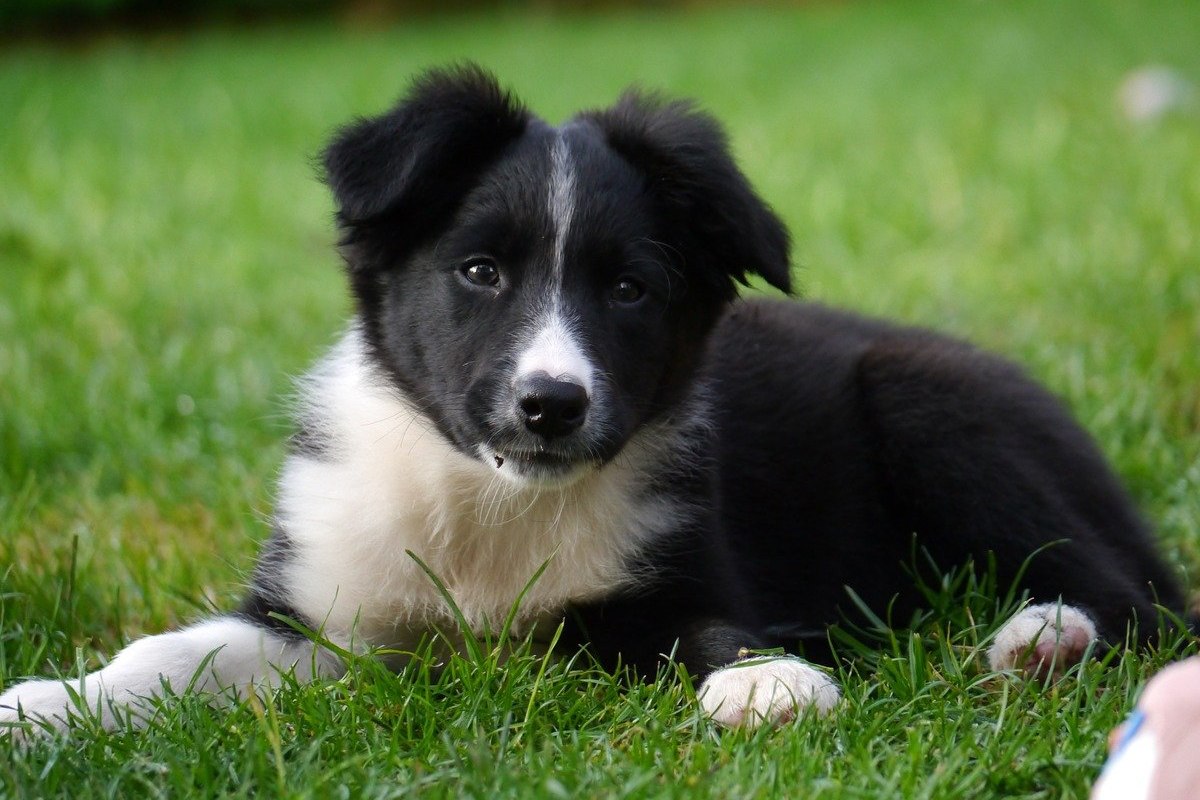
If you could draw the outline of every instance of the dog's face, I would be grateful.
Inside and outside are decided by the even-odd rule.
[[[349,274],[372,355],[387,376],[457,449],[514,480],[560,486],[612,460],[637,430],[673,406],[686,392],[709,330],[748,272],[759,273],[779,288],[788,289],[787,234],[733,164],[716,123],[683,104],[666,104],[631,94],[607,111],[586,113],[556,129],[532,117],[478,69],[427,73],[389,114],[344,129],[326,152],[327,172],[336,198]]]

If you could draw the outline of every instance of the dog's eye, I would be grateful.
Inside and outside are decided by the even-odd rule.
[[[461,272],[466,280],[473,284],[480,286],[497,287],[500,281],[500,273],[494,261],[485,257],[477,257],[469,260],[462,265]]]
[[[617,281],[613,286],[610,293],[610,297],[613,302],[621,304],[630,304],[635,303],[642,298],[645,292],[644,286],[639,282],[631,278],[625,277]]]

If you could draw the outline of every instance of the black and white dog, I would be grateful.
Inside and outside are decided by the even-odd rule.
[[[431,628],[455,628],[449,607],[414,555],[439,578],[472,628],[498,627],[528,586],[516,617],[522,631],[565,620],[567,634],[605,664],[621,663],[649,677],[671,656],[700,678],[703,709],[725,725],[785,720],[806,706],[828,711],[840,696],[827,674],[792,656],[743,662],[754,648],[818,651],[825,627],[847,613],[847,585],[874,608],[913,609],[918,601],[907,569],[914,538],[946,567],[994,555],[1001,581],[1017,580],[1035,601],[1002,629],[988,655],[995,670],[1076,662],[1098,636],[1122,640],[1131,621],[1155,629],[1157,604],[1182,610],[1183,597],[1135,509],[1091,441],[1053,398],[1004,361],[938,335],[793,302],[736,299],[736,285],[752,274],[789,291],[789,234],[735,165],[718,124],[688,104],[629,92],[614,106],[553,127],[530,114],[485,72],[469,67],[426,73],[394,109],[341,130],[324,154],[357,314],[345,336],[305,380],[297,433],[280,482],[274,535],[266,544],[240,611],[132,643],[101,670],[71,684],[108,725],[170,687],[211,692],[268,685],[286,670],[302,681],[341,674],[343,663],[280,619],[295,619],[349,650],[406,649]],[[76,710],[61,680],[18,683],[0,696],[0,722],[39,717],[61,727]]]

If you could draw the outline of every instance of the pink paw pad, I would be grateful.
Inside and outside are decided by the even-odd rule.
[[[988,654],[990,667],[996,671],[1018,670],[1031,678],[1060,677],[1072,666],[1082,661],[1089,647],[1098,638],[1095,625],[1085,612],[1074,607],[1054,603],[1030,606],[1012,617],[999,632]]]

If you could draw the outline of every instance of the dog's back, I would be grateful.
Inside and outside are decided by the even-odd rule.
[[[716,329],[705,374],[717,391],[723,521],[742,577],[751,587],[763,625],[786,636],[815,631],[855,610],[844,588],[849,586],[879,614],[890,608],[899,623],[906,621],[920,599],[913,585],[914,547],[926,549],[946,572],[972,561],[982,571],[993,555],[1002,592],[1016,580],[1037,601],[1065,600],[1089,610],[1105,637],[1121,641],[1134,612],[1144,637],[1157,631],[1156,603],[1179,611],[1184,602],[1174,578],[1158,558],[1148,528],[1087,434],[1072,420],[1059,401],[1006,361],[943,335],[867,319],[817,305],[762,301],[738,303]]]

